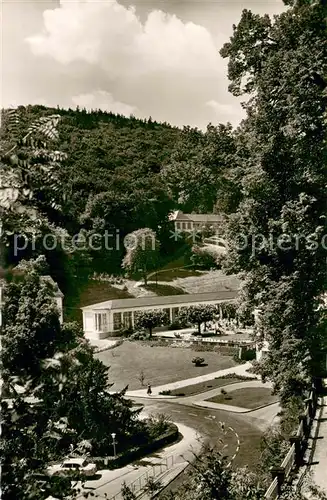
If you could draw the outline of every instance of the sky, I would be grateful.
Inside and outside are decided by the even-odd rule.
[[[285,9],[282,0],[109,0],[2,0],[1,13],[2,42],[1,47],[1,107],[14,107],[18,105],[37,104],[76,108],[77,105],[89,109],[101,109],[123,114],[163,121],[179,126],[187,125],[205,129],[208,123],[216,124],[230,122],[236,126],[243,117],[244,112],[240,105],[241,100],[228,93],[227,61],[221,58],[219,50],[232,34],[232,25],[238,23],[243,9],[249,9],[256,13],[274,15]]]

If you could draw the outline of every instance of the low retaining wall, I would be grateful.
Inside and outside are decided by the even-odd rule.
[[[147,443],[138,447],[132,448],[124,453],[119,454],[115,457],[111,456],[97,457],[92,457],[92,461],[96,464],[99,469],[104,468],[113,469],[117,468],[122,467],[134,461],[152,453],[162,448],[167,445],[172,443],[178,439],[179,435],[178,427],[174,424],[170,424],[170,430],[150,443]]]

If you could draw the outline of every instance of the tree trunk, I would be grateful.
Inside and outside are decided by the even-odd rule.
[[[149,326],[149,330],[150,338],[152,338],[152,329],[154,328],[150,327]]]
[[[201,334],[201,324],[199,321],[198,326],[198,332],[200,336]]]

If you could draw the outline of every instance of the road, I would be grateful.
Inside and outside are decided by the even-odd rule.
[[[258,463],[260,452],[259,446],[262,432],[268,427],[278,410],[277,404],[250,413],[244,414],[231,413],[226,411],[209,409],[193,406],[189,397],[185,404],[179,399],[173,400],[142,398],[133,397],[134,403],[144,403],[144,408],[141,414],[147,415],[162,413],[168,416],[179,425],[181,431],[184,436],[182,448],[180,443],[167,447],[161,452],[156,453],[122,469],[114,471],[101,471],[101,476],[94,481],[87,481],[86,486],[103,499],[105,494],[110,498],[115,495],[124,481],[128,484],[138,479],[151,464],[161,463],[164,458],[177,454],[179,458],[182,449],[183,456],[190,460],[192,455],[191,449],[195,447],[195,452],[199,451],[202,444],[206,444],[213,447],[222,447],[218,440],[222,438],[227,447],[224,451],[231,457],[236,452],[237,442],[235,435],[231,432],[224,437],[219,422],[224,422],[226,427],[232,427],[240,437],[240,448],[235,460],[235,465],[242,466],[246,465],[254,469]],[[183,479],[183,475],[171,483],[170,488],[174,488]]]
[[[213,446],[217,445],[217,440],[223,436],[219,426],[216,422],[222,421],[228,426],[232,427],[239,434],[241,442],[240,452],[235,460],[235,464],[242,465],[256,466],[258,460],[259,448],[261,435],[269,426],[272,422],[278,411],[278,405],[271,405],[268,407],[245,414],[230,413],[223,410],[216,410],[197,407],[193,406],[190,401],[187,405],[182,403],[180,397],[177,401],[171,400],[149,400],[145,398],[132,398],[137,402],[142,402],[145,406],[144,410],[147,414],[154,413],[163,413],[169,415],[173,421],[181,423],[196,430],[203,438],[206,444]],[[230,448],[230,453],[234,454],[235,442],[231,441]]]

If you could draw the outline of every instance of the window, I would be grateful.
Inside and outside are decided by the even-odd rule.
[[[182,225],[184,230],[185,229],[187,228],[187,223],[183,222]]]
[[[124,328],[131,328],[133,327],[133,323],[132,316],[133,315],[132,311],[128,311],[123,313],[123,324]]]
[[[176,222],[176,229],[180,229],[180,222]]]
[[[190,229],[192,229],[192,223],[190,222],[187,223],[187,228]]]
[[[114,331],[119,330],[121,329],[122,325],[121,313],[120,312],[118,313],[114,313],[113,316],[113,325]]]
[[[170,308],[164,308],[163,311],[165,314],[165,320],[164,324],[166,325],[170,323]]]
[[[107,327],[107,318],[106,313],[96,313],[95,316],[95,327],[96,331],[104,331]]]
[[[179,309],[178,307],[174,307],[176,308],[172,308],[172,322],[176,321],[178,317]]]

